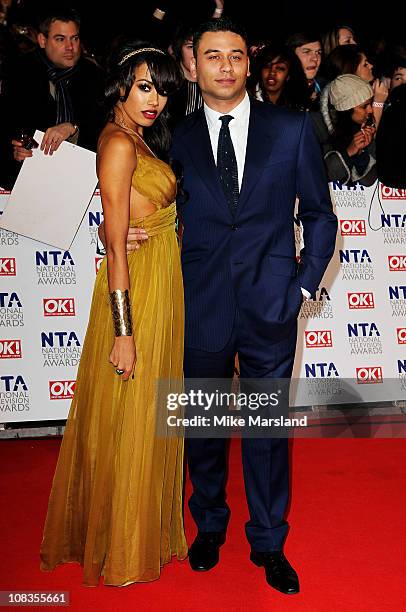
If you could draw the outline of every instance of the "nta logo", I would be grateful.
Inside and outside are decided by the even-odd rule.
[[[45,251],[41,252],[36,250],[36,266],[46,265],[45,266],[51,265],[58,266],[71,265],[75,265],[74,261],[69,251]]]
[[[3,292],[0,292],[0,307],[3,308],[22,308],[22,304],[17,294],[18,293],[12,292],[11,294]]]
[[[322,378],[339,377],[338,370],[333,362],[328,363],[324,362],[319,363],[315,363],[305,364],[305,376],[308,378]]]
[[[370,337],[380,337],[380,333],[376,324],[372,322],[371,323],[365,322],[360,322],[358,323],[347,323],[348,336],[349,338],[356,337],[354,338],[363,337],[365,338]]]
[[[404,214],[381,214],[381,223],[383,228],[406,228],[406,213]]]
[[[406,300],[406,285],[402,286],[389,286],[389,299],[392,300]]]
[[[41,335],[41,345],[44,349],[47,346],[51,348],[58,347],[60,348],[65,347],[69,348],[73,346],[80,346],[80,342],[75,332],[61,331],[54,332],[48,332],[50,333],[42,332]]]
[[[95,212],[89,211],[88,218],[89,227],[94,227],[94,226],[98,227],[101,223],[102,219],[102,212]]]
[[[0,377],[0,380],[3,381],[5,392],[9,392],[28,391],[28,388],[26,384],[22,375],[18,375],[15,377],[11,375],[5,375]]]
[[[372,263],[372,260],[367,250],[365,249],[351,249],[343,250],[339,250],[340,263],[356,263],[363,264]]]

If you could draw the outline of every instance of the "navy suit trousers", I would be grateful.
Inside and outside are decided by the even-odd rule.
[[[246,535],[252,549],[263,552],[281,550],[288,530],[288,524],[285,517],[289,496],[289,474],[288,441],[285,437],[264,439],[242,438],[242,456],[245,488],[250,518],[246,525]],[[232,378],[235,357],[238,353],[241,378],[290,378],[292,372],[296,342],[297,326],[295,322],[286,338],[273,344],[267,338],[262,345],[257,336],[253,344],[237,313],[231,337],[222,351],[210,352],[185,348],[184,367],[185,378]],[[189,473],[193,487],[193,493],[189,501],[189,508],[200,532],[226,532],[230,511],[226,502],[227,460],[227,439],[190,439],[186,442]]]

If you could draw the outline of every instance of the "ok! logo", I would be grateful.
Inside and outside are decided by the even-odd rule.
[[[16,260],[15,258],[5,257],[0,257],[0,276],[16,276]]]
[[[389,255],[388,258],[388,263],[389,269],[390,271],[401,272],[406,272],[406,255]]]
[[[366,225],[365,220],[360,219],[356,220],[345,219],[340,221],[340,232],[342,236],[366,236]]]
[[[384,201],[386,199],[393,200],[406,200],[406,189],[389,187],[382,184],[380,184],[381,197]]]
[[[74,298],[44,298],[43,301],[43,306],[44,316],[75,316],[75,303]]]
[[[320,330],[312,331],[308,330],[310,331],[305,331],[305,342],[307,348],[328,348],[333,346],[332,341],[332,334],[330,330]]]
[[[374,294],[371,292],[351,292],[347,293],[348,305],[350,309],[374,309]]]
[[[5,340],[0,340],[0,359],[6,359],[21,358],[22,356],[21,344],[21,340],[17,339],[13,340],[9,339]]]
[[[383,381],[382,366],[368,366],[356,368],[356,376],[358,384],[371,384],[382,383]]]
[[[404,327],[402,328],[397,328],[397,340],[398,344],[406,344],[406,328]]]
[[[76,380],[64,380],[62,381],[49,381],[49,392],[51,400],[62,400],[73,399]]]

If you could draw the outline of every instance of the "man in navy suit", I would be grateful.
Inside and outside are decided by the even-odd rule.
[[[315,293],[334,250],[337,222],[333,212],[320,151],[307,113],[298,113],[250,100],[246,92],[246,80],[249,70],[245,33],[225,18],[204,24],[196,33],[191,71],[197,78],[204,100],[204,107],[186,118],[174,133],[172,157],[182,163],[184,174],[184,189],[189,197],[178,209],[184,227],[182,249],[186,322],[184,374],[186,378],[232,378],[235,357],[238,353],[241,378],[287,378],[291,376],[295,352],[298,313],[303,299]],[[265,568],[268,584],[285,593],[298,593],[299,578],[282,552],[288,526],[285,516],[289,493],[288,439],[251,439],[241,440],[246,494],[250,515],[245,532],[251,546],[251,561]],[[225,493],[226,471],[226,440],[212,439],[188,439],[187,456],[193,492],[188,504],[199,532],[189,551],[190,566],[197,571],[208,571],[219,561],[219,548],[224,543],[229,514]],[[294,213],[296,195],[299,199],[299,218],[304,228],[304,245],[299,266],[295,258]]]

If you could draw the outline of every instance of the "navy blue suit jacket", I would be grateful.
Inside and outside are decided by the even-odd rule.
[[[189,199],[178,204],[178,213],[184,227],[182,250],[186,324],[185,343],[187,347],[209,351],[220,351],[231,336],[237,307],[244,328],[254,337],[269,338],[270,343],[281,340],[292,332],[302,299],[301,286],[314,294],[334,251],[337,221],[332,209],[327,180],[319,146],[307,113],[299,113],[252,101],[250,116],[244,173],[236,217],[232,217],[223,193],[213,155],[203,108],[189,115],[175,131],[171,157],[181,162],[184,170],[184,187]],[[301,254],[301,264],[297,265],[295,254],[294,211],[296,195],[300,198],[299,217],[303,225],[305,247]]]

